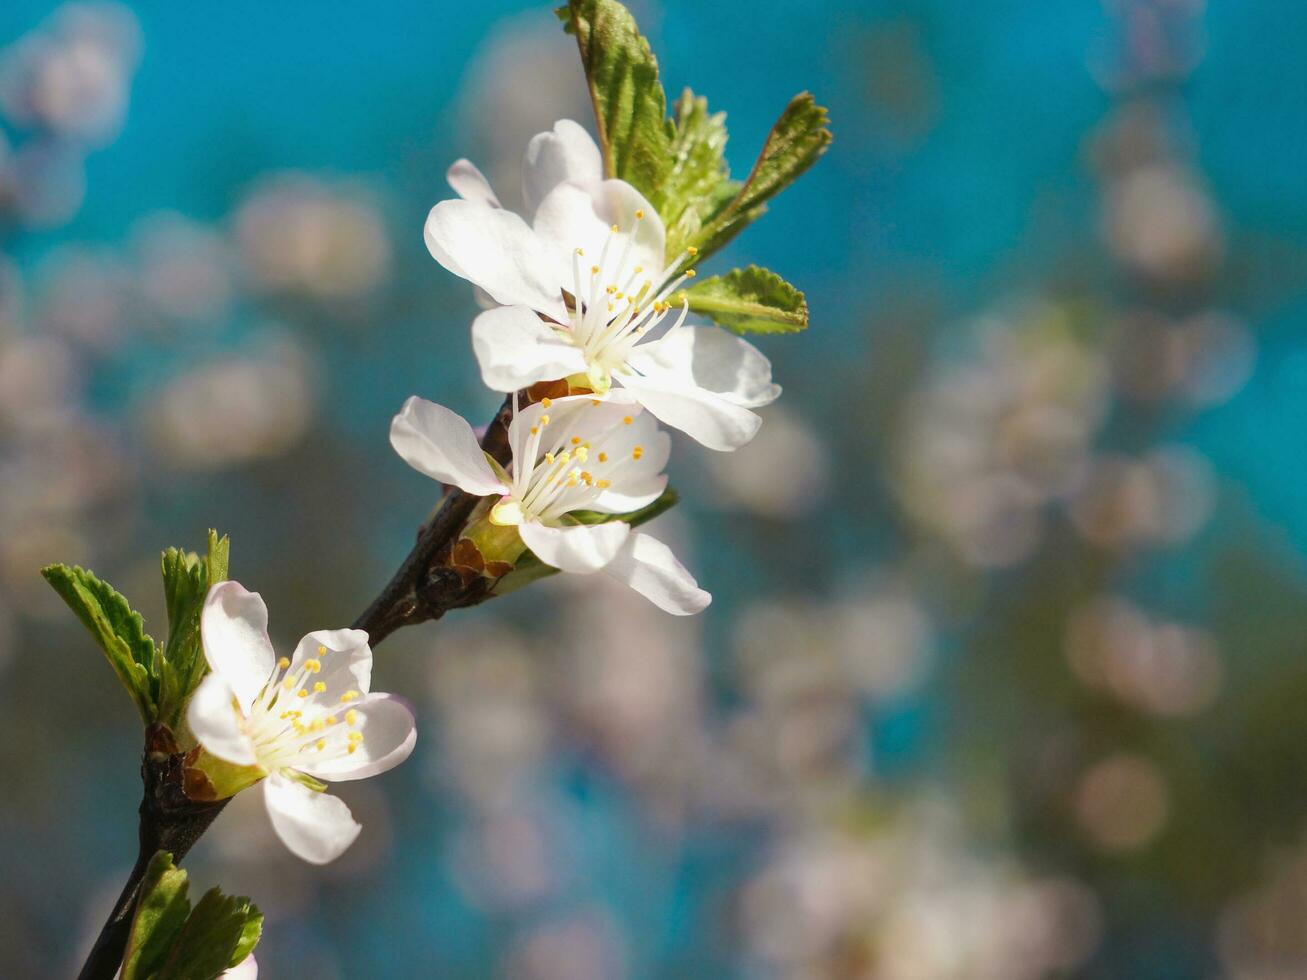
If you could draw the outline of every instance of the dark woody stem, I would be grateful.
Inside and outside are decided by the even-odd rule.
[[[77,980],[114,980],[122,963],[144,874],[156,851],[169,851],[178,865],[229,801],[202,801],[187,794],[186,754],[179,751],[171,732],[163,725],[153,725],[147,728],[141,770],[144,791],[140,809],[138,858],[79,975]],[[488,580],[480,579],[469,585],[446,563],[456,539],[481,498],[449,487],[434,513],[421,527],[414,547],[384,589],[352,626],[366,631],[374,648],[398,628],[440,618],[447,610],[475,604],[487,598]],[[482,448],[503,466],[510,456],[507,432],[513,411],[511,394],[500,408],[482,440]]]

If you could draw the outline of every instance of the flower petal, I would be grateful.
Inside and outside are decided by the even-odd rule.
[[[305,772],[321,780],[340,781],[361,779],[384,772],[400,764],[411,754],[416,740],[415,718],[411,710],[403,700],[389,694],[371,694],[349,705],[357,714],[357,722],[353,730],[362,732],[364,738],[358,744],[355,752],[344,754],[316,763],[298,766]]]
[[[664,543],[645,533],[631,533],[618,553],[603,571],[643,595],[660,608],[674,615],[691,615],[702,611],[711,601],[711,595],[698,587],[695,580]]]
[[[201,636],[207,662],[213,671],[223,677],[237,697],[242,711],[247,711],[272,674],[276,658],[267,633],[268,611],[259,594],[248,591],[235,581],[225,581],[212,587],[207,597],[201,618]]]
[[[519,532],[524,542],[541,561],[562,571],[581,574],[593,573],[606,566],[617,553],[630,531],[629,525],[619,522],[596,525],[580,525],[561,527],[550,527],[535,521],[529,521],[519,525]]]
[[[715,393],[699,387],[692,380],[678,378],[670,374],[660,374],[647,377],[632,373],[618,373],[613,377],[632,393],[647,410],[665,424],[684,432],[708,448],[720,451],[734,450],[750,441],[761,425],[761,419],[755,413]]]
[[[586,370],[586,362],[581,350],[544,321],[529,307],[513,306],[494,309],[478,315],[472,326],[472,341],[484,383],[494,391],[509,392],[528,387],[536,382],[561,378]]]
[[[526,216],[532,216],[541,202],[552,189],[564,181],[597,182],[602,179],[602,161],[599,148],[584,128],[572,120],[564,119],[556,122],[552,130],[535,135],[528,144],[523,164],[523,195]]]
[[[452,484],[469,493],[481,496],[507,492],[507,488],[493,472],[469,424],[460,416],[444,407],[415,396],[409,398],[391,423],[390,441],[397,453],[410,465],[426,475],[443,483]]]
[[[683,326],[668,333],[658,340],[640,345],[633,349],[627,361],[643,375],[655,379],[668,377],[690,381],[695,385],[741,407],[754,408],[769,404],[779,396],[781,387],[772,383],[771,363],[757,348],[743,339],[717,327]]]
[[[661,219],[643,195],[625,181],[614,179],[587,183],[565,182],[558,185],[544,198],[535,214],[532,226],[541,238],[551,242],[567,263],[566,278],[559,281],[572,289],[573,277],[571,259],[574,249],[581,247],[590,262],[598,262],[606,242],[613,237],[603,273],[605,280],[618,280],[619,289],[637,265],[642,267],[653,288],[659,286],[664,264],[665,232]],[[628,235],[631,247],[623,269],[618,269],[617,264],[625,249]],[[614,236],[610,228],[615,225],[620,229]],[[631,288],[639,290],[639,279]]]
[[[619,426],[600,438],[588,460],[597,480],[605,478],[611,467],[620,467],[618,478],[613,480],[610,488],[603,491],[589,509],[612,514],[627,513],[652,503],[665,490],[667,479],[663,472],[671,452],[671,436],[658,427],[657,420],[650,412],[634,413],[632,424]],[[602,463],[598,457],[600,450],[608,458]]]
[[[352,817],[347,805],[337,797],[315,791],[280,773],[275,773],[264,779],[264,798],[275,831],[284,844],[298,857],[313,864],[325,864],[335,859],[351,845],[363,828]]]
[[[220,976],[221,980],[257,980],[258,968],[254,955],[250,953],[237,965],[223,972]]]
[[[369,690],[373,657],[366,631],[352,629],[314,631],[303,637],[297,646],[291,662],[293,672],[308,659],[317,660],[321,666],[313,679],[326,684],[325,690],[317,696],[324,703],[336,702],[345,691],[354,690],[366,695]]]
[[[187,723],[198,741],[212,755],[237,765],[253,765],[257,763],[254,746],[241,729],[237,710],[234,705],[235,696],[230,686],[219,673],[209,673],[193,693],[187,709]]]
[[[446,175],[447,181],[452,189],[464,200],[498,209],[501,205],[489,182],[477,167],[466,158],[455,161],[449,168]]]
[[[499,303],[506,305],[524,305],[548,314],[561,321],[567,319],[560,287],[571,278],[570,259],[550,243],[538,236],[521,217],[510,211],[464,200],[445,200],[434,206],[429,214],[424,229],[424,238],[433,257],[451,272],[479,286]]]

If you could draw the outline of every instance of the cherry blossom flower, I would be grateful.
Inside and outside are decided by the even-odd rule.
[[[391,425],[391,443],[402,458],[421,473],[475,495],[499,497],[487,514],[491,526],[516,528],[521,543],[545,563],[564,572],[586,574],[602,571],[626,584],[669,613],[684,615],[700,612],[711,600],[663,543],[621,521],[585,525],[568,516],[579,510],[622,515],[650,504],[662,494],[667,481],[662,472],[670,452],[670,437],[630,398],[616,392],[609,400],[580,395],[539,401],[516,413],[508,429],[512,458],[508,471],[500,468],[484,454],[468,422],[448,409],[417,397],[409,398]]]
[[[323,864],[337,858],[362,830],[343,801],[324,792],[323,782],[361,779],[387,771],[406,759],[416,744],[414,716],[404,702],[388,694],[370,693],[372,654],[365,631],[347,629],[315,631],[303,637],[291,658],[276,658],[267,634],[268,613],[261,597],[231,580],[212,587],[200,620],[203,646],[210,669],[189,704],[187,722],[205,752],[237,767],[249,767],[247,783],[262,779],[265,802],[276,833],[292,852],[310,863]]]
[[[578,376],[599,396],[615,385],[626,389],[657,418],[715,450],[731,450],[751,440],[761,421],[751,409],[766,405],[779,395],[767,358],[749,343],[719,328],[687,325],[688,301],[683,299],[676,320],[666,327],[677,289],[695,270],[678,271],[694,261],[695,248],[667,260],[664,223],[646,199],[625,180],[603,179],[599,148],[580,125],[566,119],[530,140],[523,167],[524,215],[505,210],[483,175],[469,160],[457,160],[446,176],[460,198],[437,203],[427,218],[424,236],[430,252],[447,270],[475,284],[483,301],[498,305],[477,317],[472,329],[474,349],[486,384],[497,391],[511,392],[541,381]]]

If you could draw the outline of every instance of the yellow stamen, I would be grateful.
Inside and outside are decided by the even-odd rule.
[[[304,669],[311,673],[318,673],[321,669],[321,664],[319,660],[313,659],[305,660]]]
[[[315,744],[317,750],[322,751],[326,746],[326,740],[319,738]]]
[[[637,220],[641,220],[645,217],[645,212],[641,209],[637,209],[635,212],[635,217]]]
[[[637,460],[641,459],[644,451],[642,446],[637,445],[633,448],[632,455],[633,459]]]
[[[348,727],[353,727],[358,723],[359,714],[357,710],[350,708],[345,714],[345,721]]]
[[[541,398],[541,403],[542,407],[546,409],[550,408],[552,404],[552,400],[548,397]]]
[[[290,664],[289,658],[282,656],[277,662],[277,669],[284,670],[288,668]]]
[[[628,415],[623,418],[623,424],[628,425],[632,424],[633,420],[633,417]]]
[[[340,695],[340,702],[345,703],[358,699],[360,696],[360,692],[356,690],[349,690]]]
[[[300,698],[306,698],[309,696],[309,692],[305,689],[301,689],[295,692],[296,696]]]
[[[325,682],[318,681],[314,684],[313,689],[313,693],[317,694],[322,693],[326,690],[326,686]]]
[[[686,250],[690,256],[694,256],[698,254],[698,248],[694,246],[688,246]]]
[[[696,270],[692,269],[688,269],[685,274],[687,278],[694,278],[697,274]]]
[[[327,647],[320,645],[317,652],[320,657],[325,656],[328,652]]]
[[[606,462],[608,457],[606,453],[601,452],[598,456],[598,462],[602,463]]]

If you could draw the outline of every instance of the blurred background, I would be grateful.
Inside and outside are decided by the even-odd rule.
[[[256,793],[237,799],[189,860],[195,885],[249,893],[267,914],[262,975],[332,978],[1027,980],[1050,977],[1277,980],[1307,976],[1307,237],[1307,6],[1287,0],[1118,0],[972,4],[944,0],[813,0],[760,13],[747,1],[636,3],[672,96],[688,84],[729,115],[733,169],[743,174],[786,99],[806,87],[832,110],[832,151],[705,272],[757,261],[806,289],[813,321],[806,335],[761,339],[786,390],[752,446],[725,457],[679,442],[671,470],[684,502],[659,524],[716,601],[702,617],[679,621],[605,582],[555,581],[389,639],[378,654],[377,688],[408,694],[419,710],[419,749],[405,767],[342,791],[367,829],[348,855],[324,870],[298,863],[273,838]],[[487,420],[498,399],[480,389],[468,340],[472,292],[428,258],[420,228],[454,157],[478,161],[510,204],[526,140],[561,116],[591,124],[575,50],[542,3],[132,5],[11,0],[0,7],[0,765],[0,977],[70,976],[135,856],[139,724],[100,656],[37,573],[50,560],[90,565],[165,631],[156,555],[167,544],[199,547],[210,525],[232,534],[232,575],[268,598],[276,643],[355,618],[405,554],[434,489],[388,450],[388,419],[415,392]]]

